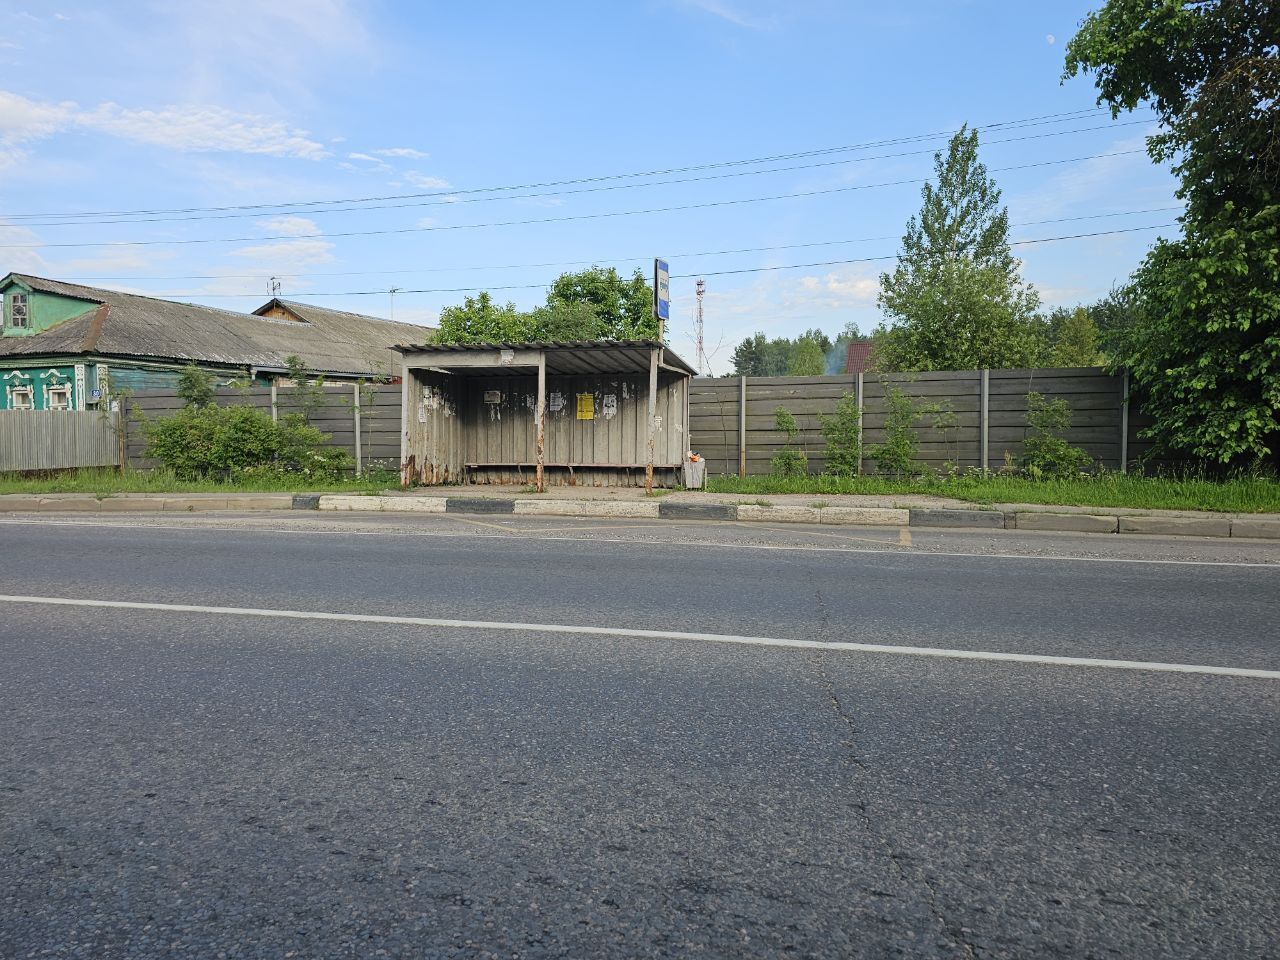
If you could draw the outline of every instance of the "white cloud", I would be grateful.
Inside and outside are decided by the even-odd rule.
[[[419,159],[425,159],[429,158],[430,154],[412,148],[404,147],[396,147],[373,150],[372,153],[379,156],[396,158]]]
[[[682,0],[686,5],[717,17],[739,27],[755,30],[771,30],[777,28],[777,18],[773,16],[761,17],[745,13],[731,5],[720,0]]]
[[[445,179],[420,173],[416,171],[408,171],[403,174],[404,179],[412,185],[421,189],[443,189],[448,188],[452,185]]]
[[[319,236],[322,232],[314,221],[304,217],[293,215],[281,215],[275,217],[265,218],[257,221],[258,225],[265,233],[295,237]]]
[[[296,271],[303,267],[333,262],[334,243],[319,237],[312,237],[254,245],[229,251],[228,256],[258,261],[255,265],[267,273],[282,274]]]
[[[87,130],[129,141],[185,152],[228,152],[319,160],[329,155],[321,144],[309,138],[308,134],[281,121],[260,115],[239,113],[214,105],[167,106],[156,110],[126,108],[108,101],[86,110],[71,102],[37,102],[8,91],[0,91],[0,145],[9,147],[45,139],[63,131]]]

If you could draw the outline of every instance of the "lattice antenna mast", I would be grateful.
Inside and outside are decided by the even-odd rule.
[[[704,299],[706,284],[704,279],[700,278],[696,282],[696,309],[694,326],[696,349],[696,355],[695,362],[700,373],[709,375],[709,363],[705,349]]]
[[[270,294],[273,298],[278,296],[281,292],[282,284],[281,280],[277,277],[274,276],[269,279],[268,285]]]

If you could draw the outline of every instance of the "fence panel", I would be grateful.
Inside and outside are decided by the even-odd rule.
[[[1050,399],[1065,398],[1072,411],[1072,425],[1065,438],[1111,470],[1120,468],[1123,391],[1123,379],[1095,368],[1022,369],[989,371],[986,424],[982,417],[982,371],[941,371],[896,375],[864,374],[862,415],[864,452],[883,441],[889,391],[899,389],[915,401],[919,444],[917,458],[925,468],[937,469],[950,462],[962,467],[981,467],[984,426],[987,440],[987,466],[997,468],[1020,457],[1029,428],[1026,422],[1028,392],[1038,392]],[[690,392],[690,432],[693,448],[706,457],[710,472],[736,474],[744,452],[747,474],[770,473],[772,459],[787,439],[776,427],[776,411],[780,406],[793,415],[800,430],[797,445],[807,454],[811,473],[825,469],[825,442],[821,433],[822,418],[832,416],[841,397],[857,392],[856,374],[819,377],[746,378],[744,415],[742,378],[694,379]],[[1128,447],[1130,463],[1144,448],[1135,435],[1148,422],[1136,409],[1131,414]],[[874,463],[864,458],[864,472],[874,472]]]
[[[0,471],[34,471],[119,465],[118,413],[103,411],[0,411]]]
[[[326,435],[325,447],[344,450],[356,457],[356,407],[359,402],[360,438],[360,457],[363,468],[384,467],[394,470],[399,468],[401,424],[401,389],[399,384],[366,384],[358,388],[354,383],[325,384],[310,403],[291,386],[279,385],[275,393],[274,412],[275,417],[306,413],[309,424]],[[146,391],[130,396],[126,437],[129,466],[148,470],[159,464],[146,456],[145,424],[181,410],[185,404],[175,391]],[[223,388],[216,391],[215,398],[219,406],[248,406],[273,413],[273,400],[271,387],[254,387],[246,389]]]

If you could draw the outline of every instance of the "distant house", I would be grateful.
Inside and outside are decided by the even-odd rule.
[[[296,354],[310,371],[338,381],[398,376],[400,363],[393,347],[398,343],[423,341],[431,329],[278,299],[247,313],[118,292],[13,273],[0,280],[3,314],[0,330],[0,409],[91,409],[105,402],[112,390],[167,389],[176,385],[181,369],[191,363],[223,379],[265,384],[286,374],[285,358]]]
[[[844,373],[849,374],[866,373],[869,367],[872,344],[870,340],[853,340],[848,343]]]

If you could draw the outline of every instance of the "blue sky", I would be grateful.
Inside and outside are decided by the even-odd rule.
[[[409,291],[486,287],[524,307],[539,302],[558,272],[595,261],[649,272],[653,255],[671,258],[674,346],[689,356],[694,276],[705,275],[707,340],[716,372],[724,372],[733,344],[755,331],[788,336],[815,325],[835,335],[850,320],[869,331],[880,319],[874,300],[886,260],[795,266],[893,255],[943,137],[943,131],[1054,116],[1052,120],[982,132],[982,156],[1004,192],[1017,240],[1172,224],[1174,179],[1141,153],[1150,115],[1111,117],[1097,108],[1087,78],[1060,84],[1064,46],[1091,3],[916,0],[895,5],[814,0],[638,0],[628,3],[401,3],[352,0],[195,0],[149,3],[46,1],[0,5],[0,238],[4,268],[246,310],[267,298],[269,277],[280,278],[285,296],[386,317],[394,285],[396,319],[427,323],[466,293]],[[1049,306],[1091,300],[1128,275],[1154,237],[1168,228],[1019,246],[1025,273]],[[806,157],[643,177],[617,176],[785,155]],[[468,191],[602,177],[618,178],[506,191]],[[390,196],[400,200],[325,207],[314,202]],[[120,216],[89,223],[72,213],[144,210]]]

